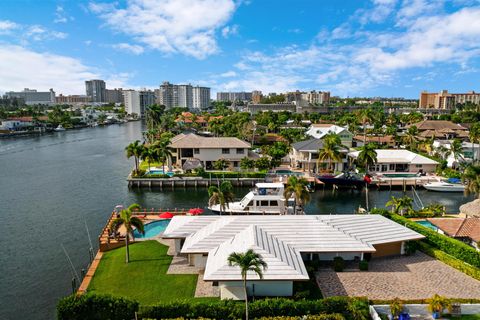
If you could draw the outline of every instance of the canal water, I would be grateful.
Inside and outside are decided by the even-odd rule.
[[[0,140],[0,320],[21,319],[53,319],[55,315],[55,304],[59,298],[71,293],[72,271],[63,245],[78,275],[89,262],[89,239],[86,224],[96,251],[97,237],[114,205],[137,203],[148,208],[205,207],[208,199],[206,189],[170,190],[128,190],[125,178],[134,161],[125,159],[124,147],[130,142],[141,137],[142,124],[138,121],[126,124],[55,133],[40,137]],[[312,199],[306,208],[308,214],[352,213],[360,205],[365,208],[365,192],[320,190],[312,194]],[[442,194],[419,191],[420,196],[425,204],[436,202],[446,205],[449,212],[456,212],[460,205],[470,200],[461,194]],[[391,195],[399,196],[403,193],[399,191],[392,192],[369,190],[369,207],[382,207]],[[239,198],[249,190],[236,188],[236,193]]]

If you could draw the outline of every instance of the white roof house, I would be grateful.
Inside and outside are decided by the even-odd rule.
[[[182,248],[176,247],[180,253],[203,256],[207,254],[205,267],[204,280],[211,281],[241,281],[241,275],[238,268],[228,266],[227,259],[232,252],[243,252],[253,248],[269,265],[264,274],[263,280],[288,281],[307,280],[308,276],[303,261],[305,255],[316,254],[328,256],[329,260],[339,255],[363,256],[364,252],[375,254],[380,248],[375,246],[394,243],[401,243],[405,241],[421,239],[423,236],[380,215],[293,215],[289,216],[176,216],[171,221],[163,234],[164,238],[185,239]],[[254,273],[248,275],[248,280],[259,280]]]
[[[376,149],[377,157],[377,163],[398,163],[421,164],[432,164],[436,165],[438,162],[426,157],[404,149]],[[356,159],[361,151],[356,151],[355,152],[351,152],[347,155]]]
[[[312,124],[308,130],[307,129],[306,134],[313,137],[317,139],[321,139],[326,135],[330,133],[332,133],[339,134],[343,132],[348,131],[346,128],[332,124]]]

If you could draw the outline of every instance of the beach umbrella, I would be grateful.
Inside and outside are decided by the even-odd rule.
[[[193,208],[191,209],[187,212],[191,215],[198,215],[203,213],[204,211],[203,209],[199,208]]]
[[[168,212],[163,212],[165,213],[161,213],[159,216],[160,218],[165,219],[170,219],[174,217],[174,215],[172,213]]]

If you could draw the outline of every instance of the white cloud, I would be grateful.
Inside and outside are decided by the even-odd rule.
[[[19,28],[20,26],[17,24],[11,21],[7,20],[0,20],[0,34],[6,34],[10,32],[15,29]]]
[[[165,53],[179,53],[201,59],[218,52],[218,48],[215,33],[230,20],[236,8],[234,0],[129,0],[124,7],[120,8],[118,4],[90,3],[89,7],[91,11],[99,15],[105,22],[106,26],[114,30],[131,36],[137,41],[143,43],[152,48]]]
[[[66,23],[71,20],[74,20],[73,17],[69,16],[63,7],[59,5],[57,5],[55,12],[55,16],[54,23]]]
[[[237,76],[237,73],[236,72],[232,70],[233,71],[228,71],[221,74],[219,76],[223,78],[228,78]]]
[[[221,31],[221,33],[224,38],[228,38],[233,35],[237,35],[238,33],[238,25],[231,25],[233,26],[228,26],[224,27]]]
[[[84,64],[79,60],[74,58],[45,52],[38,52],[14,45],[2,45],[0,48],[0,81],[0,91],[21,90],[26,87],[33,88],[40,90],[47,90],[52,87],[57,93],[72,94],[82,94],[84,91],[84,80],[102,77],[102,74],[96,70]],[[121,74],[119,78],[111,79],[116,81],[115,86],[125,86],[126,77]]]
[[[113,48],[121,51],[125,51],[133,54],[138,55],[144,52],[144,48],[141,46],[133,44],[123,43],[119,43],[112,46]]]
[[[27,38],[31,39],[35,41],[53,40],[56,39],[65,39],[68,35],[65,33],[57,31],[49,30],[39,25],[34,25],[27,27],[23,35]]]

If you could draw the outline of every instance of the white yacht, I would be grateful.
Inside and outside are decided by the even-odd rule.
[[[283,183],[257,183],[255,188],[248,193],[241,201],[228,203],[228,207],[222,210],[222,214],[265,215],[275,215],[294,214],[293,198],[287,202],[283,195],[284,191],[284,187]],[[220,205],[216,204],[208,208],[215,213],[220,213]],[[298,213],[303,214],[303,211]]]
[[[54,131],[59,132],[65,131],[66,130],[60,123],[54,130]]]
[[[437,182],[433,182],[429,183],[423,185],[425,189],[430,190],[428,191],[449,192],[462,192],[465,190],[465,186],[463,184],[457,183],[452,183],[441,181]]]

